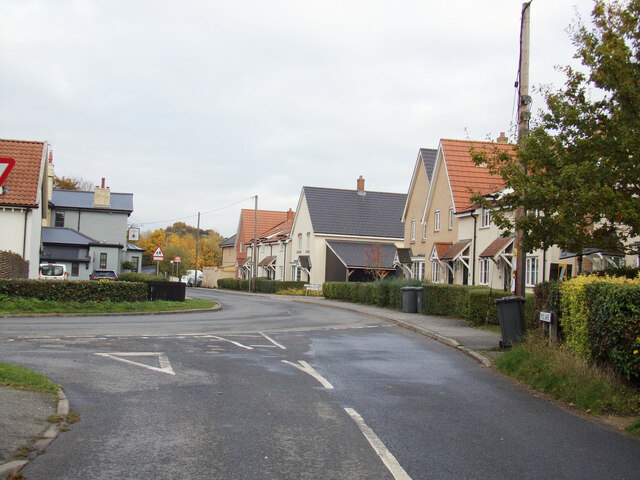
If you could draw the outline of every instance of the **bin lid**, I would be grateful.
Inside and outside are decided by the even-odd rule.
[[[525,302],[525,301],[524,297],[516,296],[506,296],[497,299],[493,302],[496,304],[502,303],[519,302]]]

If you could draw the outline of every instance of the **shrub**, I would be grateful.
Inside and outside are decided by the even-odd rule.
[[[640,285],[594,282],[584,287],[586,301],[590,317],[588,328],[588,345],[592,359],[599,363],[610,365],[617,373],[636,384],[640,383]]]
[[[134,272],[130,272],[128,273],[119,274],[118,281],[135,282],[163,281],[170,281],[166,278],[161,276],[140,273]]]
[[[147,284],[136,282],[104,282],[82,281],[52,281],[30,280],[0,280],[0,295],[28,298],[36,298],[42,300],[52,300],[64,302],[74,301],[79,302],[100,301],[124,302],[143,301],[147,300]]]

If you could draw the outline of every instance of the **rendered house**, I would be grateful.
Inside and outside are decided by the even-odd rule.
[[[256,212],[251,209],[242,209],[241,213],[235,243],[237,278],[248,279],[252,277],[253,268],[252,251],[252,241],[254,237],[255,227],[254,229]],[[271,230],[294,216],[293,212],[290,208],[289,212],[282,211],[257,210],[257,235],[259,239]]]
[[[105,187],[103,178],[101,187],[96,187],[93,192],[65,190],[52,190],[50,202],[50,225],[43,236],[43,244],[42,261],[65,263],[70,274],[69,279],[87,280],[94,269],[107,269],[122,273],[121,262],[130,261],[134,264],[133,271],[139,271],[144,250],[127,242],[127,221],[133,210],[133,193],[112,193],[109,187]],[[85,245],[89,248],[86,256]]]
[[[425,279],[425,265],[428,250],[426,226],[421,221],[424,211],[425,203],[432,180],[437,150],[424,148],[419,150],[411,180],[402,219],[404,226],[404,245],[405,251],[400,251],[398,262],[404,267],[406,276],[419,279]]]
[[[28,263],[28,278],[38,278],[39,273],[41,228],[47,214],[47,196],[48,188],[47,175],[49,150],[47,142],[43,142],[0,139],[0,158],[11,158],[15,159],[15,164],[0,189],[0,251],[8,251],[17,254]]]
[[[290,275],[287,279],[307,281],[318,285],[326,281],[356,281],[371,280],[373,271],[383,275],[396,275],[397,266],[396,259],[397,248],[403,248],[404,242],[401,218],[407,198],[407,194],[365,191],[364,180],[361,176],[357,182],[357,190],[352,190],[312,187],[305,186],[302,190],[291,232]]]
[[[275,226],[266,232],[258,239],[257,246],[258,276],[275,280],[285,280],[286,276],[286,270],[289,260],[289,253],[291,241],[290,235],[295,215],[291,208],[287,213],[287,220]],[[253,247],[249,247],[250,256]]]

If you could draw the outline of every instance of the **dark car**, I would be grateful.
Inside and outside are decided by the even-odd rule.
[[[118,277],[115,271],[109,270],[99,269],[101,270],[95,270],[90,276],[90,280],[107,281],[118,280]]]

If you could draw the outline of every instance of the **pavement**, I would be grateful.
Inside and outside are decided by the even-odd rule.
[[[0,480],[5,480],[13,473],[21,469],[56,437],[69,412],[68,402],[62,391],[57,392],[59,397],[0,386]],[[308,303],[352,311],[391,322],[397,325],[434,339],[472,357],[483,366],[490,367],[491,361],[481,352],[498,348],[500,334],[469,327],[465,321],[457,319],[431,316],[414,313],[406,313],[394,310],[327,299],[311,295],[302,297],[258,294],[224,291],[241,295],[255,295],[300,303]],[[58,425],[53,425],[45,419],[56,413],[64,420]],[[16,456],[17,452],[23,455]]]

